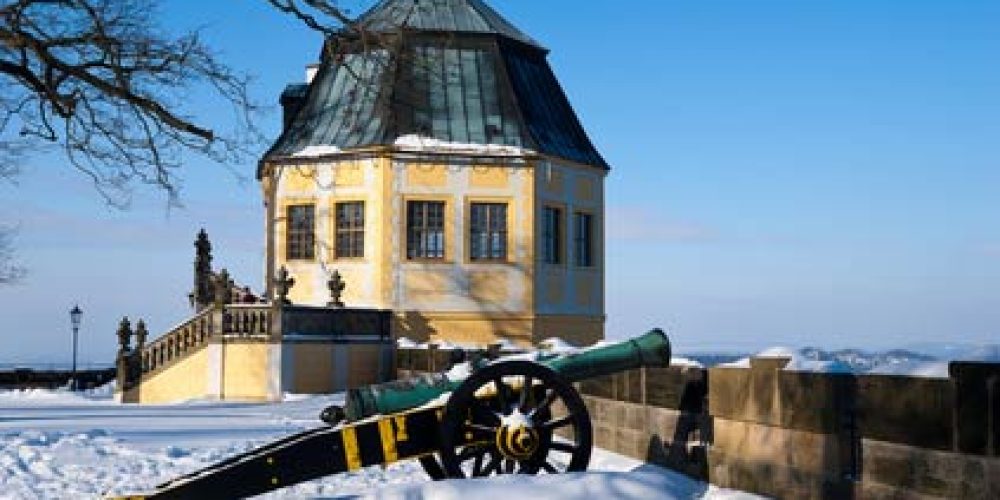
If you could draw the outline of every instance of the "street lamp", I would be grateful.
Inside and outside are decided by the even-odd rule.
[[[70,316],[73,333],[73,346],[72,369],[72,376],[70,382],[70,389],[74,391],[77,389],[76,376],[77,378],[77,367],[78,333],[81,321],[82,311],[77,304],[70,312]]]

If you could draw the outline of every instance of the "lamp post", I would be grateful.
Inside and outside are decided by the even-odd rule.
[[[76,380],[77,374],[77,367],[78,333],[82,315],[82,310],[76,304],[70,312],[70,316],[73,333],[73,346],[72,369],[72,373],[70,383],[70,389],[74,391],[77,389],[77,384]]]

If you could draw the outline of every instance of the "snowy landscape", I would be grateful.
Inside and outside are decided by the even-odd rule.
[[[744,353],[695,353],[675,355],[671,360],[671,365],[709,368],[718,366],[727,367],[750,368],[750,357],[767,358],[786,358],[790,361],[784,370],[815,372],[906,376],[932,378],[948,378],[948,364],[954,361],[1000,363],[1000,344],[966,345],[942,345],[924,346],[922,350],[900,348],[883,351],[872,351],[854,348],[835,350],[826,350],[814,347],[797,348],[780,346],[771,347],[752,354]],[[541,354],[569,354],[608,345],[608,341],[601,341],[591,346],[578,348],[559,338],[549,338],[540,343]],[[400,349],[424,349],[428,344],[419,344],[402,337],[397,343]],[[444,342],[436,344],[439,349],[452,349],[464,346]],[[466,363],[455,376],[460,377],[468,376],[469,368]],[[540,353],[527,353],[516,356],[534,360]]]
[[[825,350],[813,347],[798,348],[780,347],[771,347],[753,355],[762,358],[787,358],[791,360],[784,370],[816,372],[906,376],[932,378],[949,378],[948,366],[951,361],[982,362],[1000,362],[1000,345],[986,344],[987,345],[956,347],[949,349],[941,349],[939,354],[932,355],[905,349],[895,349],[884,351],[867,351],[859,349]],[[750,367],[750,356],[741,356],[732,361],[718,363],[718,366]],[[714,361],[726,358],[710,354],[704,356],[692,355],[691,358],[700,362],[704,359]],[[705,366],[713,366],[717,363],[705,362]]]
[[[341,396],[288,396],[283,403],[265,404],[195,401],[171,406],[121,405],[112,400],[110,386],[83,393],[40,390],[0,391],[0,499],[69,498],[99,498],[106,495],[141,492],[167,480],[283,436],[320,425],[317,415],[323,407],[343,400]],[[415,460],[333,476],[269,494],[263,498],[338,498],[435,499],[532,497],[537,499],[616,498],[740,499],[757,497],[704,484],[667,470],[596,449],[588,473],[533,477],[515,476],[476,480],[431,482]]]
[[[269,492],[260,498],[455,500],[692,499],[819,498],[1000,498],[1000,201],[997,2],[636,2],[607,6],[600,2],[451,0],[185,2],[173,0],[0,0],[0,193],[7,206],[0,218],[0,500],[110,498],[154,493],[158,485],[283,438],[319,428],[251,458],[227,461],[239,472],[206,488],[198,475],[181,483],[193,497],[238,496],[317,475],[285,466],[301,455],[343,473]],[[451,477],[463,470],[494,477],[432,481],[416,459],[436,450],[446,452]],[[364,404],[360,389],[413,374],[444,373],[367,393],[395,404]],[[514,475],[513,470],[580,470],[592,438],[596,447],[585,473]],[[568,359],[619,342],[622,347]]]
[[[0,498],[90,498],[146,491],[165,481],[281,437],[321,425],[316,415],[327,405],[343,403],[343,395],[321,396],[287,395],[282,403],[260,404],[208,401],[193,401],[166,406],[124,405],[113,401],[111,385],[76,394],[66,390],[9,390],[0,392]],[[430,482],[417,462],[406,462],[328,477],[269,494],[265,498],[507,498],[513,494],[547,498],[755,498],[748,494],[707,485],[668,470],[597,449],[589,472],[581,474],[436,482]],[[786,370],[837,373],[864,373],[947,378],[949,360],[1000,361],[1000,346],[986,345],[972,348],[946,350],[938,357],[902,349],[880,352],[851,349],[833,351],[772,347],[753,356],[790,358]],[[673,358],[672,365],[749,367],[749,356],[706,354]],[[563,354],[579,351],[557,338],[543,342],[544,351]],[[448,373],[453,378],[466,378],[471,368],[463,362]],[[402,340],[401,347],[419,347]],[[537,356],[535,352],[514,357]]]

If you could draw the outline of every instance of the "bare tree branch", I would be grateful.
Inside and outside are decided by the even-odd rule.
[[[406,50],[408,39],[413,32],[410,28],[411,19],[432,8],[425,3],[413,2],[390,6],[396,10],[391,13],[392,25],[386,25],[383,19],[373,27],[363,19],[351,17],[338,0],[265,0],[270,5],[300,21],[306,26],[322,34],[326,39],[322,55],[325,61],[332,61],[356,83],[355,87],[366,95],[379,90],[387,79],[411,79],[418,75],[420,81],[442,82],[449,78],[456,78],[461,70],[460,65],[445,63],[443,52]],[[395,106],[418,109],[427,107],[415,86],[398,86],[392,93],[379,96]],[[348,117],[359,116],[352,107],[361,107],[366,100],[355,94],[348,93],[347,98],[352,104],[346,105]],[[453,35],[439,33],[438,46],[442,48],[452,47],[455,40]],[[409,68],[407,75],[396,72],[399,67]],[[446,66],[445,72],[441,74],[442,65]]]
[[[258,108],[247,95],[249,78],[230,69],[202,42],[197,30],[176,37],[166,34],[155,20],[159,0],[0,0],[0,178],[10,179],[17,173],[18,153],[43,144],[60,144],[70,164],[88,176],[110,204],[126,206],[135,183],[150,184],[165,192],[171,204],[178,201],[180,181],[177,175],[183,151],[193,152],[225,164],[245,160],[263,140],[252,120]],[[190,116],[190,94],[205,89],[231,105],[237,118],[231,130],[220,131]]]
[[[270,4],[283,13],[288,14],[303,22],[306,26],[327,36],[338,36],[344,28],[354,26],[354,21],[342,10],[333,3],[322,0],[278,0],[265,0]],[[330,19],[324,19],[320,16],[328,17]],[[317,12],[311,12],[310,7]]]

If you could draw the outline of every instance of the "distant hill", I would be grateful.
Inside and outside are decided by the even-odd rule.
[[[858,373],[867,373],[880,366],[910,363],[923,363],[937,361],[937,358],[904,349],[897,349],[881,352],[870,352],[857,349],[846,349],[830,351],[812,347],[806,347],[799,352],[803,357],[816,361],[836,361],[848,366],[851,372]]]
[[[869,351],[857,349],[826,350],[814,347],[808,347],[800,349],[776,348],[767,349],[756,354],[765,357],[788,357],[793,359],[786,369],[797,371],[812,371],[866,374],[899,375],[945,378],[948,376],[948,366],[950,361],[967,361],[1000,363],[1000,345],[984,345],[980,346],[950,347],[943,356],[936,356],[910,349],[894,349],[883,351]],[[735,366],[748,366],[747,361],[751,354],[717,353],[702,353],[681,354],[685,357],[699,362],[706,367],[711,367],[731,363]]]

